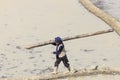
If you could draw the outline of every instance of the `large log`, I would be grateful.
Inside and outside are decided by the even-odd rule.
[[[93,76],[101,74],[104,75],[120,75],[120,68],[118,67],[119,68],[115,68],[100,66],[95,66],[92,68],[85,68],[77,70],[73,70],[73,71],[67,74],[66,74],[63,72],[61,72],[55,75],[51,74],[50,73],[36,76],[26,77],[18,78],[0,79],[1,80],[55,80],[60,79],[58,80],[64,79],[70,77],[68,78],[72,77],[77,78],[75,77],[80,77],[85,76],[83,77],[88,76]]]
[[[98,35],[106,33],[113,32],[113,29],[107,29],[109,30],[104,30],[90,33],[83,34],[74,36],[71,36],[67,37],[61,39],[64,41],[66,41],[80,38],[88,37],[96,35]],[[37,43],[26,47],[26,49],[30,49],[38,47],[47,45],[52,44],[48,41],[46,41],[42,43]],[[52,39],[52,41],[53,41],[53,40]]]
[[[87,68],[89,69],[85,68],[80,70],[77,70],[67,74],[63,73],[62,73],[55,75],[45,75],[37,77],[37,79],[42,80],[51,80],[62,79],[66,78],[70,77],[68,78],[73,77],[78,77],[85,76],[83,77],[88,76],[97,75],[101,74],[106,75],[116,75],[114,74],[119,75],[120,75],[120,68],[113,68],[107,67],[95,66],[95,68],[90,68],[92,69]],[[35,79],[33,76],[33,80]]]
[[[89,0],[79,0],[82,5],[89,11],[101,19],[111,27],[118,33],[119,36],[120,34],[120,22],[112,16],[109,14],[105,12],[97,7]]]

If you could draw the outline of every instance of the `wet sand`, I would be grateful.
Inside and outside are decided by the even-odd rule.
[[[51,45],[46,46],[37,48],[30,50],[26,50],[25,47],[27,45],[31,45],[31,44],[50,40],[57,36],[65,37],[69,36],[73,36],[79,34],[87,33],[92,32],[96,32],[96,31],[109,29],[110,27],[98,18],[92,14],[87,11],[77,0],[57,0],[59,1],[53,0],[22,0],[18,1],[14,0],[8,1],[10,0],[4,0],[0,1],[0,55],[0,78],[19,77],[30,76],[37,75],[46,74],[52,71],[55,59],[55,55],[51,54],[55,49],[55,47]],[[67,52],[68,57],[72,68],[76,69],[80,69],[84,67],[88,67],[92,65],[104,65],[114,67],[120,67],[120,61],[119,63],[120,55],[120,48],[119,50],[120,45],[119,40],[120,42],[120,37],[119,37],[115,32],[96,36],[87,38],[73,40],[65,42],[64,41]],[[66,70],[62,64],[61,63],[59,71],[63,71]]]

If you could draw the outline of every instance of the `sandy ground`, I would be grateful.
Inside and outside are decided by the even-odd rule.
[[[85,9],[83,7],[77,0],[27,0],[0,0],[0,76],[1,78],[12,77],[18,77],[36,75],[44,74],[49,72],[52,70],[55,59],[55,57],[52,53],[55,49],[55,47],[51,45],[46,46],[37,48],[31,50],[27,50],[24,48],[26,45],[30,45],[36,43],[51,40],[49,39],[54,39],[54,37],[59,36],[63,37],[72,36],[85,33],[94,32],[101,30],[105,30],[110,28],[110,27],[98,18],[96,17]],[[74,40],[65,42],[65,45],[67,52],[68,57],[72,68],[77,69],[83,68],[84,67],[88,67],[92,65],[104,65],[114,67],[120,67],[120,61],[119,63],[120,55],[120,48],[119,50],[120,45],[119,40],[120,42],[120,37],[114,32],[106,34],[105,34],[92,37]],[[60,71],[64,71],[65,70],[63,65],[61,63],[60,67]],[[120,75],[119,78],[120,80]]]

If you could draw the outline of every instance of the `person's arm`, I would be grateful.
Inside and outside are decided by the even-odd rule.
[[[51,40],[50,39],[49,43],[55,46],[56,46],[56,43]]]
[[[56,46],[56,43],[54,42],[50,43],[55,46]]]

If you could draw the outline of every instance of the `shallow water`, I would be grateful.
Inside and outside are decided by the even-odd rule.
[[[120,21],[120,0],[91,0],[95,5],[106,12],[110,14]]]

